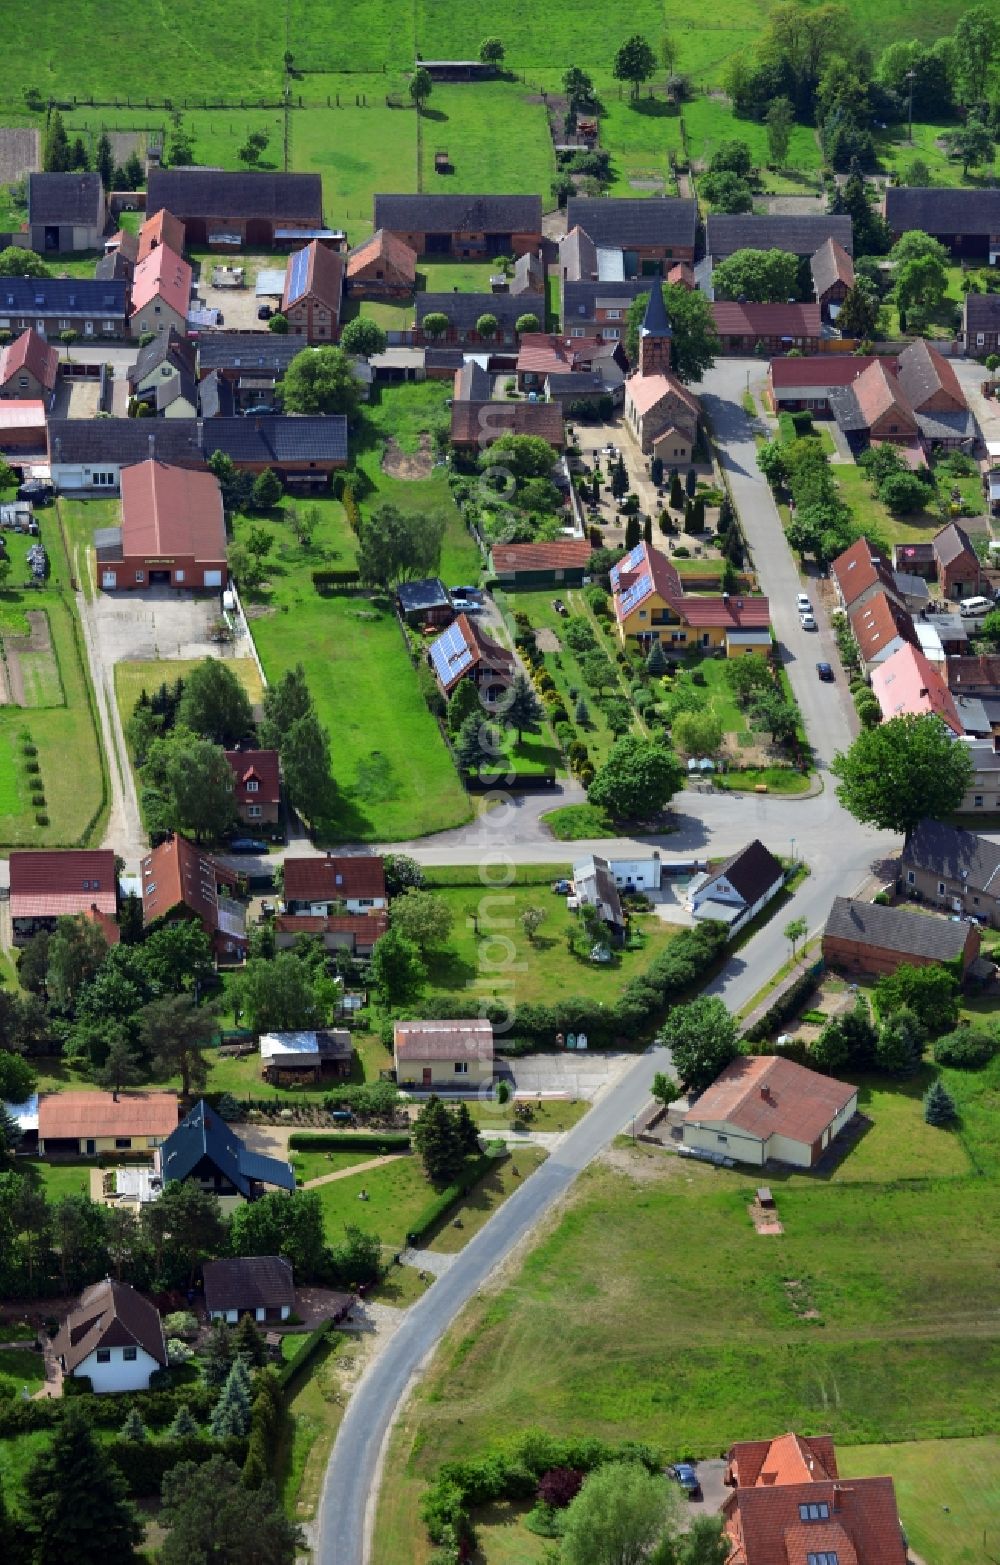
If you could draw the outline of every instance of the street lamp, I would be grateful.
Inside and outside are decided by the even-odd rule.
[[[796,859],[795,855],[796,843],[794,835],[791,839],[791,853],[792,869],[794,870]]]
[[[908,109],[908,120],[909,122],[908,139],[911,146],[913,142],[912,128],[913,120],[913,84],[916,74],[915,70],[911,69],[906,72],[906,78],[909,90],[908,97],[909,108]]]

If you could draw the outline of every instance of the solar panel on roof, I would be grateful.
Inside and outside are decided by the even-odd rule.
[[[621,599],[621,612],[623,616],[629,614],[652,590],[651,576],[648,572],[645,572],[626,590]]]
[[[472,664],[473,657],[459,626],[455,624],[450,627],[431,645],[431,657],[435,670],[442,685],[449,685]]]
[[[304,249],[292,255],[289,265],[289,302],[294,302],[304,294],[306,290],[309,258],[309,249]]]

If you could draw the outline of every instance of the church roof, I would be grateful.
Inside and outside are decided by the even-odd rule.
[[[661,286],[658,280],[654,280],[649,295],[641,332],[643,336],[672,337],[672,331],[667,314]]]

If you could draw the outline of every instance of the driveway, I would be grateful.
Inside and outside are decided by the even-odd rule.
[[[206,657],[219,655],[219,647],[209,639],[209,628],[220,615],[219,599],[216,595],[196,596],[165,587],[150,589],[142,593],[98,594],[90,608],[102,661],[108,668],[121,661]]]
[[[611,1083],[619,1078],[634,1060],[634,1055],[580,1052],[561,1052],[557,1054],[500,1057],[513,1079],[516,1092],[535,1094],[563,1093],[569,1098],[592,1100]]]

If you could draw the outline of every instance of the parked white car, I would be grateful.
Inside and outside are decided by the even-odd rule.
[[[804,592],[797,595],[797,608],[800,615],[806,613],[812,613],[812,607],[810,599]]]
[[[807,631],[815,631],[818,629],[816,620],[812,612],[800,612],[800,623],[802,628]]]

